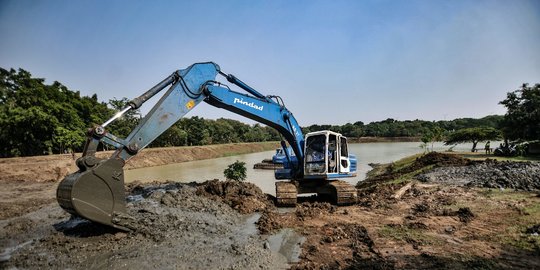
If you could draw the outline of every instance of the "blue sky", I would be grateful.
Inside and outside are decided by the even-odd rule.
[[[214,61],[227,73],[232,73],[264,94],[280,94],[301,125],[320,124],[341,124],[358,121],[370,122],[390,118],[402,120],[413,119],[440,120],[464,117],[481,117],[491,114],[504,114],[505,110],[498,102],[524,82],[540,83],[540,1],[449,1],[438,0],[410,1],[109,1],[70,1],[66,0],[30,1],[24,0],[14,1],[0,0],[0,67],[25,69],[50,83],[56,80],[85,95],[97,94],[100,101],[123,97],[134,98],[175,70],[184,68],[195,62]],[[192,114],[212,119],[226,117],[253,123],[241,117],[202,103]]]

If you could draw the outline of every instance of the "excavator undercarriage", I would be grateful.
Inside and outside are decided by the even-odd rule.
[[[350,184],[345,181],[339,180],[320,180],[316,181],[312,180],[306,181],[280,181],[276,182],[276,204],[279,206],[295,206],[297,202],[298,193],[317,194],[318,197],[322,197],[339,206],[355,204],[357,201],[357,190]]]

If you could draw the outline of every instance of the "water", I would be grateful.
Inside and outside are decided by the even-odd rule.
[[[248,154],[174,164],[129,170],[125,171],[125,176],[126,182],[131,182],[137,180],[145,182],[152,181],[163,181],[170,180],[184,182],[202,182],[213,179],[224,179],[223,172],[228,165],[238,160],[246,163],[247,171],[247,181],[254,183],[261,188],[263,192],[270,194],[275,195],[274,174],[273,170],[257,170],[253,169],[253,165],[260,162],[266,158],[271,158],[275,151],[267,151],[256,153]],[[387,163],[398,160],[407,156],[425,151],[420,146],[421,142],[392,142],[390,143],[375,143],[353,144],[349,144],[349,151],[357,156],[358,162],[358,176],[351,178],[343,178],[349,183],[354,184],[364,179],[366,174],[371,168],[368,163]],[[453,148],[454,151],[470,151],[472,144],[460,144]],[[450,146],[444,146],[443,143],[434,143],[434,150],[439,151],[446,151]],[[482,149],[484,145],[479,143],[478,148]],[[491,145],[498,145],[495,141]]]

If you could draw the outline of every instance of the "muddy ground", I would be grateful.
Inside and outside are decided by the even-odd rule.
[[[391,269],[540,269],[540,192],[535,185],[538,175],[533,173],[540,165],[536,163],[473,162],[454,155],[431,154],[407,162],[377,166],[368,179],[358,185],[359,203],[351,206],[339,207],[307,197],[295,208],[275,208],[271,198],[252,184],[218,181],[195,184],[167,183],[131,184],[126,187],[128,198],[128,214],[133,218],[122,221],[133,230],[126,233],[71,217],[60,209],[54,201],[55,182],[37,183],[30,181],[3,181],[0,193],[1,220],[0,227],[0,268],[149,269]],[[485,184],[493,181],[478,181],[465,175],[478,175],[477,167],[491,171],[504,167],[503,173],[496,173],[497,188],[484,188]],[[519,189],[520,183],[526,183],[526,188]],[[457,179],[473,179],[465,183]]]
[[[0,221],[0,242],[4,250],[0,258],[1,266],[7,268],[21,268],[42,269],[47,268],[108,269],[286,269],[287,258],[269,248],[265,238],[259,235],[252,218],[253,213],[274,206],[256,186],[245,183],[211,181],[203,184],[159,183],[141,185],[133,184],[129,185],[127,193],[129,218],[123,218],[121,224],[129,228],[132,232],[124,232],[69,216],[54,204],[45,204],[37,211]]]

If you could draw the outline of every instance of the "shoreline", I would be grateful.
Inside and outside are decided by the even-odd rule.
[[[148,167],[199,160],[210,159],[228,156],[260,152],[273,150],[280,145],[278,142],[258,142],[254,143],[241,143],[223,144],[200,146],[190,146],[159,148],[146,148],[127,162],[123,169],[127,170]],[[77,167],[74,160],[70,154],[58,154],[52,155],[26,157],[4,158],[0,159],[0,170],[2,173],[0,176],[0,182],[7,181],[53,182],[59,181],[67,175],[76,171]],[[96,153],[96,157],[101,158],[107,158],[115,151],[103,151]],[[82,153],[76,153],[76,158],[80,157]]]
[[[348,139],[349,143],[372,143],[391,142],[421,142],[420,137],[349,137]]]

